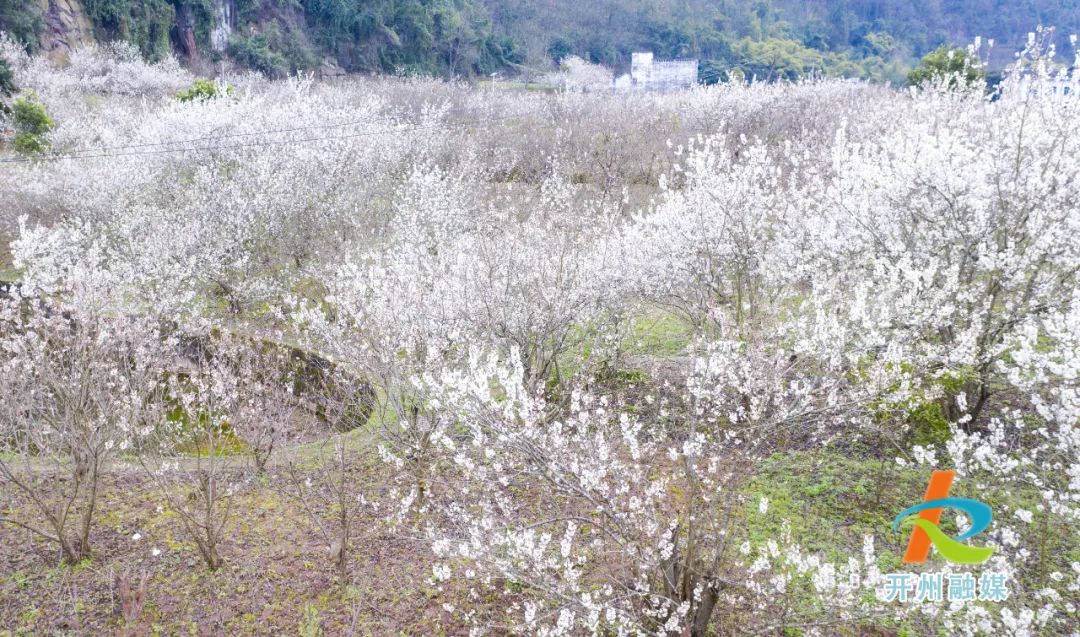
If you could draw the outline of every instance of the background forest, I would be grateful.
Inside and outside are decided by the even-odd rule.
[[[660,58],[689,57],[700,59],[702,80],[716,82],[736,68],[747,77],[786,79],[812,74],[900,81],[920,57],[944,44],[964,45],[977,35],[997,42],[990,59],[993,68],[1005,65],[1038,24],[1058,27],[1058,51],[1069,60],[1073,56],[1067,35],[1080,29],[1080,4],[1047,0],[808,0],[592,0],[584,3],[565,0],[119,0],[0,0],[0,29],[13,35],[32,51],[41,48],[69,22],[87,21],[95,41],[131,40],[151,62],[175,53],[192,61],[217,62],[223,55],[274,77],[316,68],[328,57],[348,72],[382,72],[467,77],[503,72],[515,76],[545,70],[571,53],[620,70],[627,65],[632,50],[653,50]],[[214,47],[214,31],[225,26],[227,45]]]

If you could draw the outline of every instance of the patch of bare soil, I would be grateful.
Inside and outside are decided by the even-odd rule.
[[[212,573],[205,568],[193,543],[185,535],[179,518],[149,480],[131,471],[107,477],[92,540],[93,557],[76,566],[61,566],[59,552],[31,533],[10,525],[0,525],[0,635],[330,635],[465,634],[466,628],[453,623],[443,605],[462,601],[466,591],[449,582],[439,590],[430,582],[432,558],[425,543],[386,531],[381,519],[361,517],[356,526],[347,582],[341,582],[330,559],[328,549],[297,502],[281,491],[272,470],[269,476],[249,479],[233,497],[233,508],[221,552],[225,566]],[[0,493],[4,515],[22,519],[31,512],[27,502],[10,489]]]

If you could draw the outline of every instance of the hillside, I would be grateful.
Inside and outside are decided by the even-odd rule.
[[[565,0],[111,0],[0,0],[0,27],[30,48],[61,56],[82,42],[122,39],[133,41],[150,61],[172,54],[205,69],[225,58],[275,77],[299,70],[406,73],[464,77],[483,76],[498,71],[514,74],[544,69],[570,53],[616,68],[626,67],[631,50],[651,49],[661,57],[700,58],[705,81],[720,79],[734,69],[763,79],[792,78],[811,73],[898,81],[921,56],[942,44],[967,45],[976,35],[998,42],[990,61],[999,67],[1007,63],[1037,25],[1057,26],[1057,50],[1068,60],[1074,55],[1066,35],[1080,31],[1080,5],[1049,0],[809,0],[757,0],[753,2],[729,0],[593,0],[584,3]]]

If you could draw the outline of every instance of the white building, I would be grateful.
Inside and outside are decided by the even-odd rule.
[[[1051,98],[1061,98],[1069,96],[1075,97],[1080,91],[1080,72],[1076,69],[1067,69],[1069,70],[1040,75],[1028,70],[1021,70],[1013,86],[1007,83],[1015,78],[1007,78],[1005,87],[1010,88],[1015,87],[1021,95],[1038,95]]]
[[[698,83],[698,60],[685,60],[655,61],[653,52],[638,52],[632,54],[630,85],[634,88],[640,90],[664,92],[682,90],[690,88]]]

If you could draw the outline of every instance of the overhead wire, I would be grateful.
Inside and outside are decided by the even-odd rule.
[[[246,148],[341,140],[395,133],[403,133],[447,127],[467,127],[509,121],[510,117],[460,122],[440,122],[429,124],[371,130],[348,134],[294,139],[272,139],[236,144],[215,144],[169,148],[153,148],[158,146],[186,144],[214,139],[221,139],[262,135],[270,136],[306,130],[353,126],[372,122],[368,119],[350,122],[217,135],[162,142],[77,149],[66,153],[20,158],[0,158],[0,163],[28,163],[46,161],[52,162],[65,160],[160,155],[164,154],[241,149]],[[102,152],[112,150],[130,150],[133,152]]]
[[[218,139],[254,136],[268,134],[277,134],[307,130],[347,127],[373,123],[373,119],[365,119],[361,120],[351,120],[342,122],[306,125],[283,129],[273,129],[245,132],[214,134],[198,137],[174,140],[136,144],[127,144],[111,146],[103,146],[86,149],[75,149],[67,154],[77,154],[81,152],[96,152],[100,151],[132,149],[182,144]],[[452,114],[448,110],[444,115]]]

